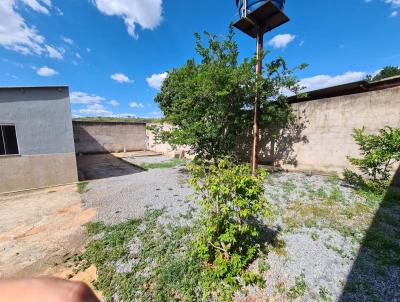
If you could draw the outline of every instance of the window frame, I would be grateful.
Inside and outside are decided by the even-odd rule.
[[[21,156],[19,143],[18,140],[17,128],[15,123],[12,123],[0,122],[0,128],[3,126],[13,126],[15,130],[16,142],[18,150],[18,154],[3,154],[5,155],[0,154],[0,158],[5,157],[16,157]],[[4,149],[6,145],[5,142],[4,134],[1,128],[0,133],[0,140],[1,138],[4,146]]]

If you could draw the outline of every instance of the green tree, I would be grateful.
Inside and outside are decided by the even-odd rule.
[[[388,78],[395,76],[399,76],[400,74],[400,67],[390,66],[385,66],[375,77],[369,76],[369,79],[372,79],[372,81],[378,81],[383,79]]]
[[[378,192],[383,190],[389,183],[390,178],[394,163],[400,161],[400,128],[393,128],[388,126],[379,130],[378,134],[365,134],[365,128],[359,129],[355,129],[353,136],[359,147],[361,157],[357,158],[348,156],[348,159],[352,165],[356,166],[362,173],[361,175],[349,170],[345,170],[344,175],[347,180],[351,183],[372,189],[373,190]]]
[[[251,128],[252,122],[252,112],[255,95],[256,83],[262,86],[262,112],[267,112],[271,102],[284,103],[286,99],[285,92],[290,91],[297,94],[300,88],[294,75],[294,69],[288,69],[285,62],[281,57],[266,65],[261,83],[257,83],[254,69],[255,59],[245,59],[240,63],[238,59],[239,54],[237,44],[234,40],[234,33],[232,27],[226,38],[220,38],[206,32],[207,46],[203,45],[202,37],[195,33],[196,43],[196,50],[200,58],[199,64],[195,59],[188,60],[185,65],[170,71],[156,99],[165,117],[164,122],[170,125],[169,129],[156,126],[151,127],[158,141],[166,142],[174,146],[181,145],[190,145],[191,152],[202,158],[210,159],[233,154],[239,138],[245,131]],[[268,121],[262,121],[262,125],[267,125]],[[303,64],[297,68],[304,68]]]

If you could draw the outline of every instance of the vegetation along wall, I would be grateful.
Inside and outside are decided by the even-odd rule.
[[[346,95],[292,103],[293,110],[297,118],[295,122],[281,132],[277,139],[271,142],[267,133],[261,133],[260,163],[270,165],[274,164],[290,171],[297,171],[320,174],[342,173],[345,168],[351,168],[346,156],[358,156],[358,147],[352,136],[353,129],[365,127],[368,133],[376,133],[385,126],[400,127],[400,86],[390,88]],[[148,149],[166,154],[173,155],[180,150],[188,151],[187,148],[181,147],[174,151],[172,147],[167,144],[157,144],[152,133],[148,130],[149,144]],[[246,137],[238,144],[239,154],[243,160],[250,160],[252,137]]]

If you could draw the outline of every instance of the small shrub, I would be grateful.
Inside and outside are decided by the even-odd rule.
[[[258,269],[260,273],[263,273],[269,270],[270,270],[271,266],[266,261],[266,259],[260,259],[259,263],[258,264]]]
[[[400,128],[386,127],[380,130],[379,129],[379,134],[365,134],[365,128],[359,129],[355,129],[353,136],[360,149],[361,158],[348,157],[350,163],[358,168],[362,174],[358,174],[349,170],[345,170],[344,175],[348,182],[359,187],[364,187],[376,192],[381,192],[388,186],[391,174],[391,171],[395,162],[400,161]]]
[[[260,220],[270,214],[270,208],[264,196],[264,182],[267,172],[261,169],[257,177],[252,176],[249,165],[236,165],[229,159],[221,159],[214,165],[200,160],[188,167],[191,173],[191,183],[202,198],[200,202],[202,206],[199,228],[196,235],[194,254],[202,261],[205,268],[202,280],[202,286],[207,294],[216,293],[219,301],[231,301],[233,293],[240,288],[239,277],[246,284],[261,284],[261,277],[246,271],[247,267],[255,258],[261,246],[260,239]]]
[[[82,194],[88,191],[87,185],[88,187],[89,182],[85,181],[84,181],[77,183],[77,192],[80,194]]]

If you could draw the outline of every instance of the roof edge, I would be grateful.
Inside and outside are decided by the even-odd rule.
[[[25,89],[56,89],[65,88],[69,89],[69,86],[67,85],[56,85],[52,86],[0,86],[0,90],[8,90]]]
[[[305,92],[306,96],[302,97],[294,96],[288,98],[288,103],[295,103],[316,100],[334,97],[344,96],[349,95],[367,92],[382,90],[400,86],[400,76],[397,76],[375,81],[370,82],[365,80],[358,81],[319,89]]]

